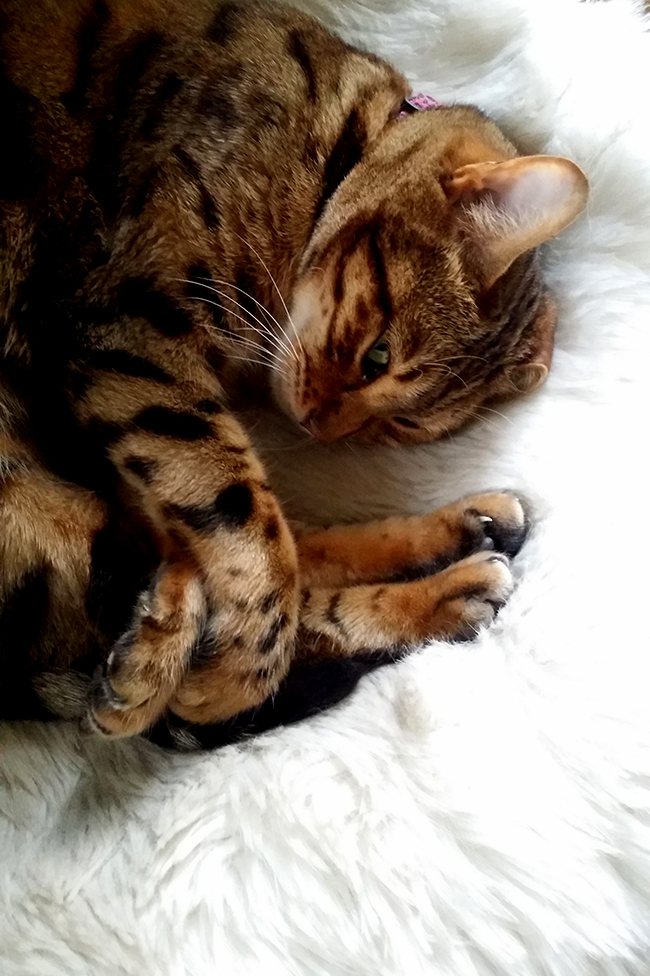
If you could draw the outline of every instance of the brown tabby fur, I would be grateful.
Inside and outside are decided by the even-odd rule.
[[[523,161],[494,125],[473,108],[451,107],[397,121],[395,117],[409,86],[389,64],[348,46],[296,10],[264,3],[214,3],[210,0],[7,0],[0,15],[3,71],[0,94],[6,165],[0,188],[0,520],[0,714],[14,717],[74,711],[64,673],[103,670],[94,680],[86,711],[91,729],[110,736],[140,733],[165,714],[190,723],[215,723],[259,705],[278,688],[295,658],[392,654],[429,636],[458,639],[488,622],[512,589],[508,560],[523,542],[527,522],[519,500],[505,493],[472,497],[426,517],[292,534],[231,402],[250,384],[265,385],[280,406],[323,441],[349,435],[396,442],[430,440],[461,425],[490,400],[528,391],[544,380],[550,361],[556,312],[540,281],[535,247],[567,224],[584,204],[584,185],[576,175],[570,205],[543,227],[498,227],[478,198],[490,199]],[[391,366],[375,378],[365,375],[368,352],[385,332]]]

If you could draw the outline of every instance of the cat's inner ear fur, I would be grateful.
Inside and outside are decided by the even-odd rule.
[[[461,231],[467,243],[470,260],[478,265],[482,289],[489,289],[508,269],[519,256],[557,235],[577,218],[586,206],[588,194],[588,182],[582,170],[570,160],[560,157],[538,155],[498,161],[476,162],[461,166],[441,181],[449,201],[458,213]]]

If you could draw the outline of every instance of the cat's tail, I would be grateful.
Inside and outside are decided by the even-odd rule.
[[[320,713],[336,705],[351,694],[362,677],[383,665],[394,662],[400,655],[394,651],[390,654],[373,653],[373,655],[308,661],[294,664],[274,695],[260,706],[236,716],[226,722],[209,725],[192,724],[170,715],[160,720],[144,735],[151,741],[164,748],[180,751],[191,751],[213,749],[245,740],[281,726],[293,724]]]

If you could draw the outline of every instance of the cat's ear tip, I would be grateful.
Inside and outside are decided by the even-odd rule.
[[[589,180],[583,169],[573,160],[564,156],[542,155],[530,158],[559,171],[561,177],[568,181],[571,187],[572,201],[580,213],[585,208],[589,194]]]
[[[526,394],[531,393],[543,385],[548,375],[549,371],[548,367],[543,363],[539,362],[531,362],[511,367],[507,373],[508,379],[515,389],[518,394]]]

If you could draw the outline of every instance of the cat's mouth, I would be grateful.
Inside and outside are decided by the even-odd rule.
[[[375,418],[367,418],[360,423],[351,423],[330,414],[324,418],[320,415],[323,411],[313,411],[299,423],[306,430],[318,441],[322,443],[329,443],[358,436],[373,424]]]

